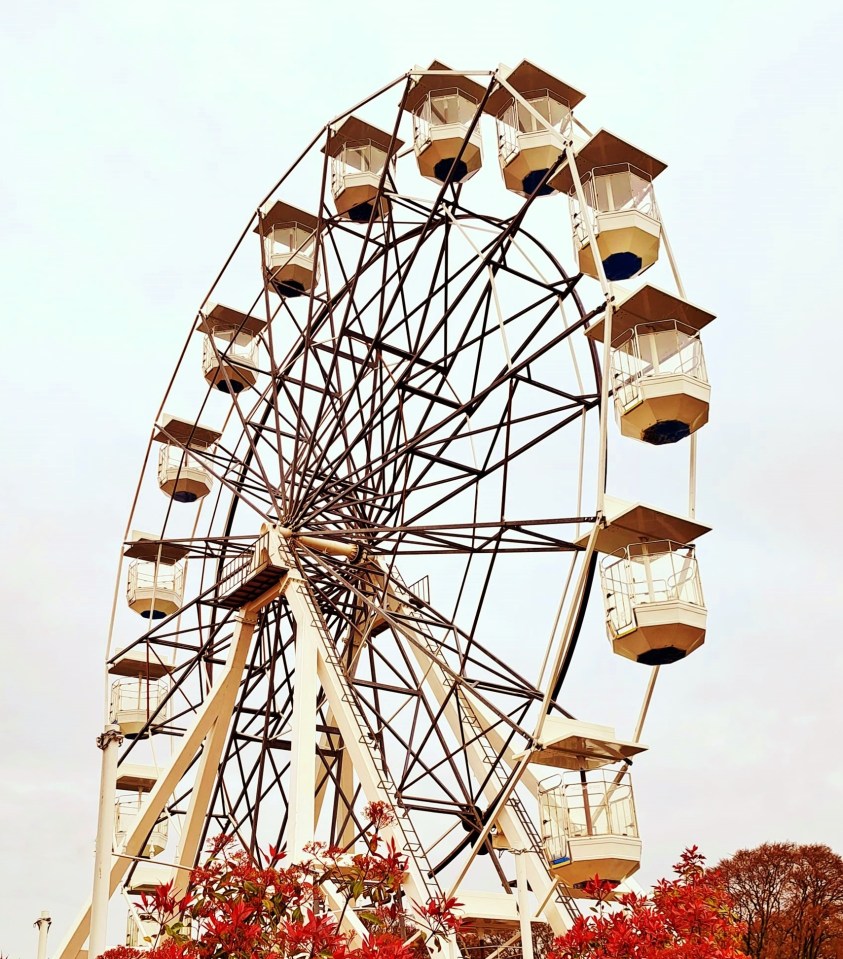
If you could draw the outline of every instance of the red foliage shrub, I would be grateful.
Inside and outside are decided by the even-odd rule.
[[[567,934],[554,940],[547,959],[740,959],[743,927],[734,915],[731,902],[718,871],[704,868],[704,857],[693,847],[683,853],[680,862],[674,867],[677,879],[659,881],[650,897],[628,894],[619,897],[619,909],[606,903],[607,891],[596,884],[592,890],[598,899],[593,915],[579,918]]]
[[[261,865],[227,838],[217,838],[209,845],[209,860],[192,872],[187,894],[178,898],[171,883],[158,887],[154,894],[142,897],[142,910],[158,924],[160,932],[151,949],[144,951],[120,946],[105,953],[103,959],[297,959],[414,959],[425,943],[451,934],[459,925],[456,900],[442,897],[419,906],[411,920],[405,911],[402,887],[407,867],[406,857],[398,853],[393,840],[382,840],[377,831],[392,822],[392,813],[382,804],[372,803],[366,812],[375,832],[365,837],[369,853],[350,854],[316,844],[308,848],[306,862],[282,866],[283,854],[272,848],[266,858],[270,865]],[[353,903],[366,934],[358,937],[341,929],[341,919]]]

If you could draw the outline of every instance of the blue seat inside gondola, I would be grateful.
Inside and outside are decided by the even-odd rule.
[[[459,183],[468,175],[468,166],[463,160],[454,158],[443,158],[436,163],[434,167],[434,175],[438,181],[443,183],[449,179],[454,183]]]
[[[620,252],[612,254],[603,261],[603,266],[608,280],[614,282],[632,278],[642,269],[642,258],[631,252]]]
[[[541,182],[548,173],[548,168],[534,170],[529,173],[523,178],[522,185],[525,193],[531,194],[535,191],[537,196],[544,196],[552,194],[554,190],[550,185],[546,183],[540,187]]]

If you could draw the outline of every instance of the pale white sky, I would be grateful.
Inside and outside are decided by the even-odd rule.
[[[7,4],[0,33],[0,120],[5,135],[0,164],[4,387],[2,499],[4,667],[0,673],[0,950],[15,959],[35,955],[34,921],[43,907],[52,910],[54,947],[89,890],[97,787],[104,645],[120,539],[149,427],[197,305],[258,199],[324,122],[408,68],[436,57],[458,68],[485,69],[527,57],[588,93],[580,113],[593,129],[604,125],[670,162],[657,193],[690,297],[720,316],[705,338],[713,395],[712,422],[701,435],[698,516],[715,528],[699,550],[710,616],[708,644],[690,659],[663,671],[645,736],[652,750],[636,767],[636,789],[646,850],[642,881],[663,875],[684,845],[697,842],[712,859],[763,840],[824,841],[842,852],[840,742],[839,536],[841,532],[838,369],[843,325],[834,291],[841,263],[841,12],[834,2],[572,4],[559,0],[406,5],[369,0],[304,4],[176,0],[129,5],[104,2]],[[574,672],[583,716],[630,729],[646,676],[627,663],[607,665],[599,611],[593,612]],[[655,502],[676,494],[657,455],[630,454],[613,490]],[[564,204],[559,211],[561,250],[569,245]]]

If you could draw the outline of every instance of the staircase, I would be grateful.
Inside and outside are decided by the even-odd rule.
[[[442,890],[432,871],[427,855],[407,810],[399,797],[377,738],[365,719],[352,684],[334,646],[333,640],[326,627],[309,585],[303,580],[299,580],[292,587],[302,599],[311,617],[311,623],[318,637],[320,659],[331,672],[341,691],[341,700],[345,707],[346,716],[353,723],[355,740],[364,748],[374,775],[374,781],[382,800],[388,804],[395,818],[395,824],[402,840],[401,850],[409,856],[415,881],[423,887],[418,892],[425,893],[427,899],[441,897]]]
[[[441,660],[441,644],[436,641],[426,624],[415,622],[412,628],[414,633],[423,643],[429,654],[443,686],[449,690],[457,684],[456,695],[459,703],[464,725],[470,733],[464,740],[466,747],[474,744],[482,751],[482,763],[489,767],[490,773],[502,791],[508,786],[507,770],[485,734],[484,728],[471,703],[465,687],[437,665]],[[530,850],[544,862],[545,856],[542,838],[519,797],[513,792],[505,804],[518,821],[528,840]],[[554,893],[554,899],[573,921],[581,916],[581,912],[564,886],[557,884]],[[394,570],[393,577],[398,578]]]

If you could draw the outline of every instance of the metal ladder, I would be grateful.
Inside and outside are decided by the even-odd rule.
[[[403,851],[412,857],[418,867],[421,881],[429,898],[441,898],[442,890],[432,871],[431,865],[408,811],[399,797],[378,741],[360,708],[357,697],[344,666],[337,653],[309,585],[305,580],[299,580],[296,586],[312,616],[312,624],[319,636],[320,654],[327,667],[332,670],[342,689],[342,701],[346,706],[356,728],[357,741],[365,747],[377,776],[377,786],[392,811],[403,842]]]
[[[508,778],[502,769],[498,755],[484,733],[483,726],[471,704],[464,688],[457,683],[456,695],[467,727],[471,732],[470,741],[480,746],[483,753],[482,762],[489,766],[502,791],[508,784]],[[532,852],[545,862],[545,855],[541,836],[519,797],[513,792],[508,799],[506,805],[518,820],[529,842]],[[441,651],[441,644],[436,641],[426,623],[414,623],[413,630],[423,641],[431,656],[433,668],[437,668]],[[581,913],[570,894],[558,883],[554,893],[554,899],[565,911],[572,921],[580,917]],[[454,687],[455,681],[445,670],[439,669],[442,685],[449,689]]]

